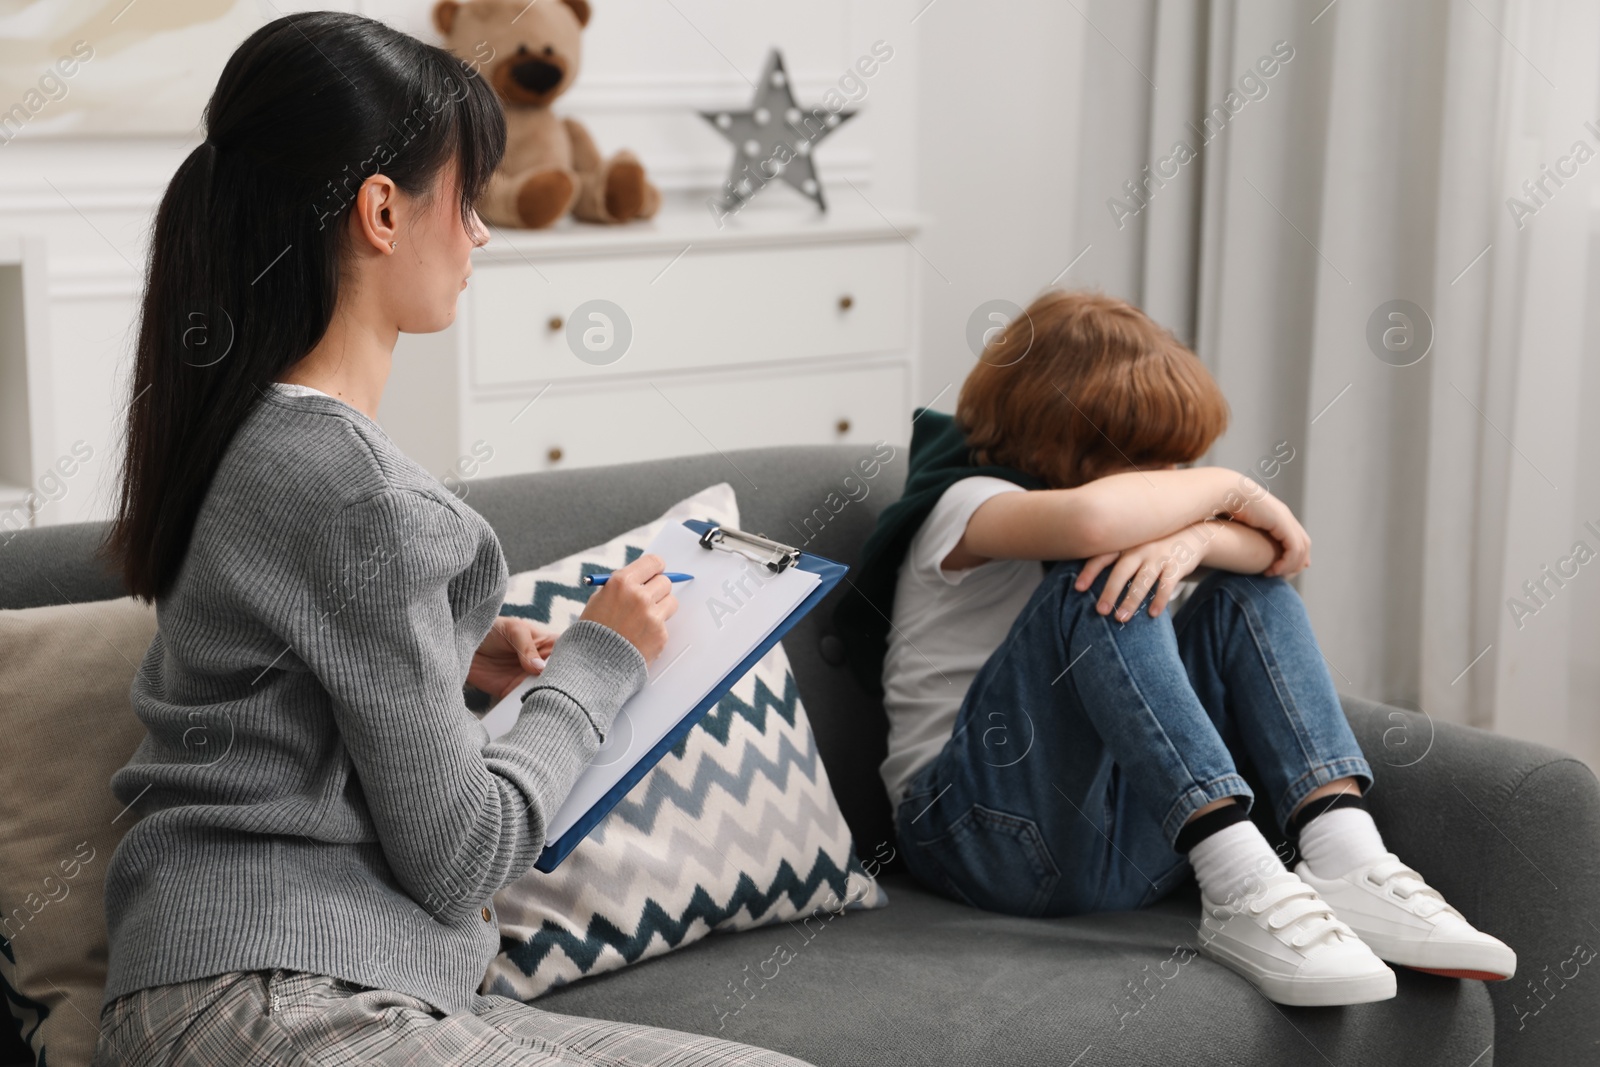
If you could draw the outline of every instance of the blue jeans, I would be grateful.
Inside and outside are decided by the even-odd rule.
[[[1177,612],[1148,616],[1148,599],[1126,624],[1094,611],[1106,572],[1083,593],[1072,588],[1083,561],[1054,563],[1004,641],[977,673],[961,705],[951,738],[937,757],[914,775],[895,814],[897,843],[911,873],[928,888],[979,908],[1027,916],[1058,916],[1144,907],[1169,893],[1190,873],[1186,857],[1173,846],[1182,825],[1205,804],[1227,797],[1255,798],[1241,768],[1263,787],[1280,828],[1310,791],[1342,777],[1356,777],[1366,790],[1373,776],[1348,724],[1298,594],[1282,579],[1212,571]]]

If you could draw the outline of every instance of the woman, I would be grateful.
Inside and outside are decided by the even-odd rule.
[[[159,207],[143,304],[118,514],[104,546],[134,595],[156,602],[159,628],[131,690],[148,735],[112,787],[140,816],[111,859],[106,891],[110,960],[98,1064],[799,1064],[786,1056],[680,1032],[570,1018],[475,990],[499,943],[491,895],[533,865],[550,817],[663,646],[675,602],[660,559],[647,555],[619,571],[559,639],[525,621],[498,617],[508,569],[490,526],[396,448],[374,421],[398,333],[445,329],[486,234],[472,207],[505,148],[504,120],[490,89],[444,52],[359,16],[319,12],[285,16],[254,33],[229,60],[206,111],[208,137],[179,167]],[[463,706],[464,681],[502,697],[526,672],[539,675],[515,728],[493,744]]]
[[[963,384],[955,417],[924,411],[916,417],[905,496],[885,511],[863,552],[856,595],[840,604],[839,621],[867,681],[881,680],[890,727],[882,775],[896,805],[896,836],[910,872],[935,890],[981,908],[1037,917],[1139,908],[1166,896],[1193,871],[1201,892],[1200,949],[1280,1004],[1331,1006],[1388,999],[1397,993],[1390,962],[1449,976],[1499,980],[1515,973],[1515,952],[1468,921],[1387,848],[1363,802],[1373,773],[1351,731],[1299,597],[1286,581],[1309,564],[1310,540],[1289,509],[1252,479],[1221,468],[1172,469],[1200,458],[1227,426],[1227,401],[1198,358],[1134,306],[1100,294],[1048,291],[991,344]],[[1256,794],[1246,775],[1260,786],[1272,823],[1297,843],[1303,860],[1290,872],[1248,815]],[[1210,571],[1175,615],[1164,610],[1178,583],[1202,566]]]

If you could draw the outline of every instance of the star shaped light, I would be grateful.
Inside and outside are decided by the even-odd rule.
[[[721,200],[724,211],[736,211],[770,181],[779,178],[816,203],[825,212],[826,204],[811,156],[816,143],[856,113],[852,110],[831,111],[823,105],[804,110],[796,103],[779,49],[774,48],[767,57],[750,110],[700,112],[703,116],[735,146],[736,152]]]

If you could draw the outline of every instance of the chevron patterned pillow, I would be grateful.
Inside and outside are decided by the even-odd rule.
[[[479,991],[528,1001],[573,980],[610,971],[686,946],[714,931],[744,930],[811,914],[885,906],[888,896],[862,866],[830,785],[781,643],[774,646],[689,734],[652,769],[552,873],[531,870],[495,895],[503,949],[489,967]],[[582,574],[613,569],[636,558],[664,524],[697,517],[737,527],[739,517],[733,488],[724,482],[680,502],[654,522],[548,566],[511,576],[501,614],[521,615],[563,629],[578,616],[591,590],[579,583]]]

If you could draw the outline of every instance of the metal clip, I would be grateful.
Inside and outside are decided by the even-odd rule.
[[[713,526],[700,536],[699,544],[706,549],[720,548],[725,551],[735,552],[763,565],[774,573],[780,573],[792,565],[797,565],[801,555],[800,550],[769,539],[761,535],[747,533],[736,529],[718,526]]]

